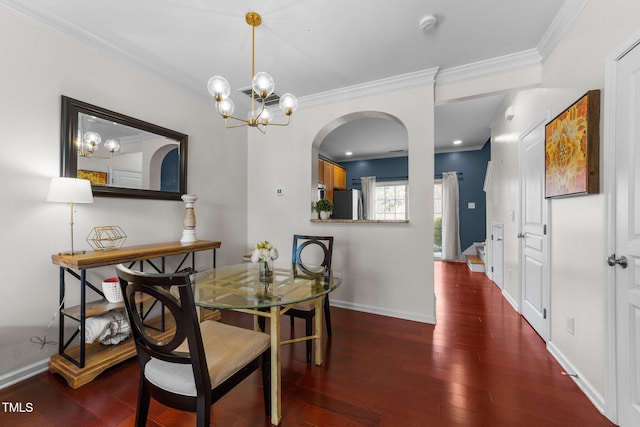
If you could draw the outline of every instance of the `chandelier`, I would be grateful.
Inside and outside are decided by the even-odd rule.
[[[79,137],[76,143],[78,148],[78,155],[81,157],[92,157],[111,158],[109,157],[104,157],[96,154],[96,149],[97,151],[102,140],[102,138],[99,133],[91,131],[86,131],[81,140]],[[120,143],[115,139],[109,139],[104,143],[104,147],[113,157],[113,153],[120,149]]]
[[[279,106],[282,111],[287,117],[286,123],[273,123],[273,114],[266,105],[267,98],[273,94],[275,85],[273,78],[266,72],[255,73],[255,28],[261,24],[262,18],[257,12],[248,12],[245,17],[246,21],[252,28],[251,73],[252,78],[251,95],[251,110],[246,119],[233,116],[235,106],[229,97],[231,89],[229,82],[223,76],[212,76],[207,83],[207,89],[216,102],[216,109],[223,119],[226,128],[233,128],[245,126],[253,127],[265,134],[267,125],[286,126],[290,123],[290,116],[298,108],[298,102],[295,96],[289,93],[285,93],[280,97]],[[229,124],[228,119],[232,119],[240,123],[233,125]],[[260,103],[256,108],[256,100]]]

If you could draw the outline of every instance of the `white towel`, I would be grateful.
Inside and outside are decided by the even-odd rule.
[[[85,342],[91,344],[97,339],[104,345],[110,345],[117,344],[127,338],[131,332],[129,323],[122,310],[117,310],[102,315],[86,319],[85,326]]]

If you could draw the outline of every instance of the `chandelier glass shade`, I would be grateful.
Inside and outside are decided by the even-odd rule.
[[[117,140],[113,139],[108,139],[110,140],[105,141],[104,145],[107,150],[111,153],[115,153],[114,152],[119,150],[120,146],[120,144]]]
[[[77,141],[78,151],[79,156],[84,157],[100,157],[95,154],[99,147],[102,141],[102,138],[98,132],[88,131],[83,134],[82,139]],[[109,139],[104,142],[104,149],[112,155],[120,149],[120,142],[115,139]]]
[[[101,142],[101,137],[98,133],[94,132],[86,132],[83,137],[84,142],[84,146],[89,153],[93,153]]]
[[[265,133],[267,125],[286,126],[290,123],[290,116],[296,111],[298,104],[296,97],[290,93],[286,93],[280,97],[279,106],[282,111],[287,117],[287,121],[283,123],[273,123],[273,113],[265,104],[268,97],[274,93],[275,87],[274,79],[266,72],[255,73],[255,28],[261,24],[261,16],[254,12],[250,12],[246,14],[246,22],[252,27],[252,48],[251,52],[252,58],[251,74],[252,78],[251,93],[251,110],[246,118],[240,118],[233,115],[235,108],[233,101],[229,98],[231,87],[228,81],[222,76],[212,76],[207,83],[207,90],[216,102],[216,110],[224,120],[225,128],[233,128],[245,126],[254,127]],[[232,119],[239,123],[233,125],[229,124],[228,119]],[[256,99],[260,105],[255,105]]]

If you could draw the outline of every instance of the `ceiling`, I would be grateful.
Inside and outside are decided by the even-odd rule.
[[[304,108],[305,97],[341,88],[438,67],[441,71],[537,48],[563,4],[574,0],[484,0],[462,1],[440,0],[404,0],[400,3],[386,0],[247,0],[240,1],[162,0],[0,0],[1,5],[118,57],[146,68],[194,92],[207,96],[206,83],[212,75],[221,75],[229,80],[237,110],[247,109],[248,97],[235,91],[248,87],[251,79],[251,27],[245,23],[245,13],[255,11],[262,15],[262,25],[256,28],[256,71],[268,71],[276,81],[276,93],[293,92],[300,100],[300,109]],[[503,100],[504,95],[436,107],[436,151],[447,150],[453,139],[463,139],[464,149],[482,146],[489,137],[489,125]],[[419,22],[427,13],[437,16],[437,25],[427,33],[420,28]],[[389,151],[397,148],[390,145],[383,148]]]

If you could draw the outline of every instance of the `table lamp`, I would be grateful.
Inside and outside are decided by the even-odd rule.
[[[78,252],[74,252],[74,240],[73,236],[74,218],[74,203],[93,203],[93,198],[90,181],[85,179],[70,178],[64,177],[54,177],[51,182],[47,198],[47,201],[54,202],[70,203],[71,252],[65,252],[64,254],[73,255],[79,253],[84,253],[84,251]]]

